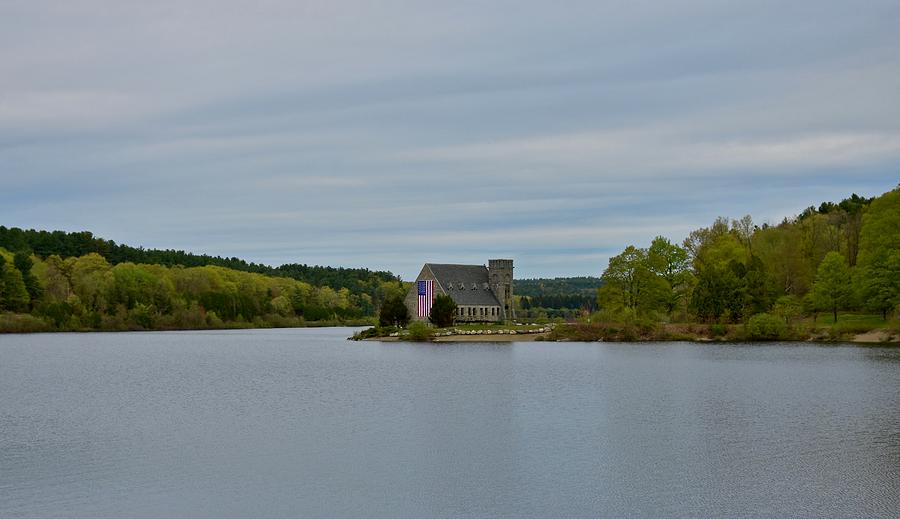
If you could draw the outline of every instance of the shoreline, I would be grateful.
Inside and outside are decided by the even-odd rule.
[[[848,339],[832,339],[824,337],[811,337],[803,339],[757,340],[696,337],[692,338],[664,339],[635,339],[631,340],[611,339],[601,339],[586,341],[581,341],[569,339],[550,339],[546,335],[536,334],[496,335],[479,335],[461,334],[445,335],[433,338],[427,341],[412,341],[396,336],[371,337],[360,340],[374,342],[414,342],[459,343],[477,342],[484,343],[539,342],[553,343],[576,342],[635,343],[688,342],[705,344],[788,343],[823,344],[836,344],[847,343],[865,346],[893,346],[900,347],[900,337],[891,335],[887,330],[876,330],[860,334]]]

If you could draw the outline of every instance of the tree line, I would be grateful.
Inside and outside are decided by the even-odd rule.
[[[0,246],[8,251],[25,252],[40,258],[47,258],[54,255],[64,259],[81,257],[92,253],[101,256],[111,265],[123,263],[187,267],[216,266],[238,271],[290,278],[319,287],[329,287],[334,290],[348,289],[352,295],[359,297],[359,309],[364,316],[374,316],[383,296],[383,283],[399,282],[399,277],[387,271],[374,271],[364,268],[346,268],[290,263],[276,267],[247,261],[234,257],[228,258],[168,249],[148,249],[121,244],[100,238],[87,231],[73,232],[39,230],[0,226]],[[367,294],[368,299],[360,297]]]
[[[900,304],[900,191],[899,187],[878,197],[866,198],[854,195],[838,203],[827,202],[774,225],[755,225],[750,215],[734,221],[719,217],[711,226],[695,230],[679,245],[659,235],[647,248],[629,246],[620,254],[611,258],[601,278],[604,284],[597,292],[597,301],[606,318],[643,317],[663,321],[721,323],[746,322],[755,316],[775,316],[787,322],[803,315],[815,316],[827,312],[836,322],[838,311],[866,311],[880,314],[885,320]]]
[[[143,264],[124,262],[113,264],[97,253],[65,258],[55,254],[45,258],[23,251],[12,253],[0,247],[0,331],[201,329],[206,328],[236,327],[301,326],[310,323],[368,322],[373,308],[380,303],[377,299],[402,289],[399,280],[384,280],[374,291],[376,299],[366,293],[354,293],[346,287],[335,289],[327,285],[319,286],[284,276],[272,276],[211,265],[192,267]]]
[[[602,279],[595,277],[584,276],[582,277],[556,278],[541,278],[516,280],[514,287],[518,306],[517,315],[521,318],[571,318],[587,312],[597,311],[597,290],[602,284]]]

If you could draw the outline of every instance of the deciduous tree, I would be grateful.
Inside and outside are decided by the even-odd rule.
[[[817,270],[816,280],[812,292],[814,301],[820,309],[832,311],[834,322],[837,322],[837,311],[845,306],[851,293],[851,280],[850,271],[844,256],[838,252],[833,251],[828,253],[822,261]]]

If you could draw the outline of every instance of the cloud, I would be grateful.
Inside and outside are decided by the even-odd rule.
[[[276,263],[296,261],[390,269],[410,278],[423,261],[481,261],[494,256],[516,257],[520,275],[597,274],[608,257],[631,243],[645,244],[658,233],[676,240],[721,214],[775,221],[825,200],[892,189],[900,162],[900,58],[896,2],[876,0],[861,5],[827,1],[728,3],[695,0],[681,3],[575,1],[562,6],[539,2],[283,1],[116,2],[101,0],[73,3],[31,0],[3,2],[0,12],[0,225],[92,231],[122,243],[185,249]]]

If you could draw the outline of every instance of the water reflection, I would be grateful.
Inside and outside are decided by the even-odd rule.
[[[0,517],[323,517],[346,516],[384,517],[711,516],[772,515],[891,517],[900,505],[900,348],[777,344],[445,344],[351,343],[348,329],[144,334],[0,336]]]

